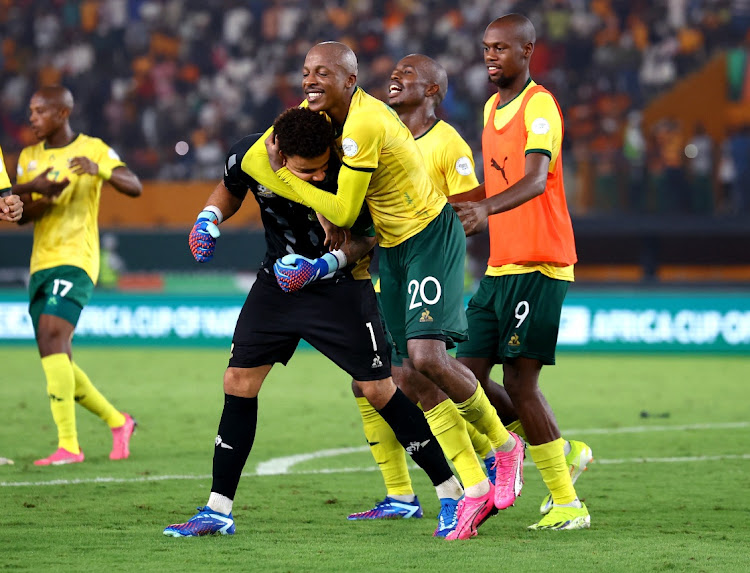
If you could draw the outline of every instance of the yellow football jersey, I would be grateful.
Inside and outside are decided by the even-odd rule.
[[[353,96],[340,140],[344,165],[355,170],[372,171],[372,177],[365,197],[378,235],[379,244],[384,247],[396,246],[424,229],[442,210],[446,202],[445,196],[436,189],[427,172],[422,156],[412,135],[393,109],[358,87]]]
[[[444,195],[436,189],[427,172],[420,152],[412,135],[393,109],[358,87],[353,95],[347,117],[338,140],[343,166],[339,181],[348,169],[372,174],[365,196],[380,246],[392,248],[423,230],[442,210],[447,201]],[[358,191],[340,184],[337,196],[326,193],[298,179],[284,168],[279,171],[279,176],[293,189],[293,193],[278,193],[289,199],[304,203],[330,219],[343,208],[349,212],[358,211],[359,206],[347,204]]]
[[[2,148],[0,148],[0,194],[11,189],[11,184],[9,178],[9,176],[4,164],[4,160],[2,152]]]
[[[52,167],[48,177],[54,180],[68,179],[70,183],[56,199],[44,215],[35,221],[30,270],[32,274],[40,270],[66,265],[75,266],[84,270],[93,282],[97,282],[99,270],[99,244],[98,217],[100,196],[103,178],[86,174],[78,175],[69,169],[69,161],[75,157],[83,156],[103,167],[111,170],[124,165],[115,151],[99,139],[80,134],[70,144],[59,148],[46,148],[44,142],[24,148],[19,157],[17,182],[22,183],[29,182],[46,169]]]
[[[451,125],[441,120],[437,120],[435,124],[424,134],[416,138],[417,145],[422,155],[429,175],[434,184],[444,195],[449,196],[470,191],[479,185],[475,172],[475,165],[472,152],[469,146]]]

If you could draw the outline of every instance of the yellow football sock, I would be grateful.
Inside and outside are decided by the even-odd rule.
[[[465,488],[468,488],[481,482],[486,479],[485,473],[477,458],[467,431],[467,425],[452,401],[447,399],[425,413],[426,418],[433,433],[437,439],[446,457],[451,460]]]
[[[110,428],[119,427],[126,423],[124,415],[113,406],[96,388],[82,369],[72,362],[72,366],[75,380],[75,400],[84,407],[98,416],[107,423]]]
[[[505,426],[508,431],[514,433],[520,437],[525,441],[528,441],[526,436],[525,431],[519,419],[515,421],[510,423]]]
[[[483,459],[492,451],[491,443],[487,437],[479,432],[473,425],[467,423],[467,432],[472,443],[474,450],[479,457]]]
[[[74,394],[75,384],[73,371],[69,357],[63,353],[46,356],[41,359],[42,366],[47,380],[47,390],[50,400],[50,405],[54,421],[58,431],[58,447],[63,448],[74,454],[81,453],[77,437]]]
[[[469,399],[464,402],[456,404],[457,407],[462,416],[468,423],[473,424],[478,431],[488,437],[493,448],[498,451],[509,440],[510,435],[503,425],[498,416],[496,411],[489,401],[481,385],[477,381],[477,387],[475,392]]]
[[[364,432],[373,456],[379,467],[383,477],[388,495],[393,496],[414,495],[406,460],[406,453],[402,446],[397,439],[392,429],[372,405],[363,396],[356,399],[363,422]]]
[[[530,455],[540,472],[543,480],[549,489],[554,504],[559,505],[569,504],[577,498],[563,450],[564,441],[561,437],[551,442],[534,446],[529,444],[528,449]]]

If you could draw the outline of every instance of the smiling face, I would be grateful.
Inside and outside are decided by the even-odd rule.
[[[330,157],[330,150],[327,150],[324,154],[315,158],[304,158],[300,156],[285,156],[285,165],[289,171],[302,180],[309,182],[320,182],[325,179]]]
[[[408,104],[417,105],[424,99],[427,88],[432,84],[424,73],[422,62],[418,56],[408,56],[399,61],[391,74],[388,89],[388,104],[395,109]]]
[[[490,81],[501,89],[510,87],[519,76],[525,82],[528,71],[529,60],[533,51],[533,44],[520,32],[519,27],[510,22],[506,22],[501,19],[494,22],[487,27],[483,39],[484,60],[488,71]]]
[[[352,52],[349,58],[341,56],[349,55],[350,51],[335,43],[325,43],[314,46],[308,53],[304,62],[302,87],[309,104],[309,108],[314,111],[323,111],[336,118],[342,114],[345,119],[356,81],[356,59],[354,59],[354,70],[350,60],[354,57]]]

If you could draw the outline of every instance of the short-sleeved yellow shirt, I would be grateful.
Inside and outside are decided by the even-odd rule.
[[[6,168],[4,164],[4,160],[2,152],[2,148],[0,148],[0,194],[11,189],[11,185],[8,173]]]
[[[59,181],[68,178],[70,183],[54,201],[53,205],[35,222],[33,243],[30,267],[30,273],[63,265],[75,266],[84,270],[93,282],[97,282],[99,270],[99,243],[98,218],[100,195],[103,181],[101,177],[87,174],[79,175],[70,170],[69,161],[75,157],[84,156],[105,169],[111,170],[124,165],[116,152],[99,139],[80,134],[70,144],[58,148],[46,148],[44,142],[23,149],[19,158],[17,182],[24,183],[30,181],[46,169],[52,167],[48,178]]]
[[[441,120],[437,120],[435,124],[425,133],[415,139],[424,161],[429,175],[433,183],[444,195],[449,196],[470,191],[479,185],[475,172],[475,165],[472,152],[468,144],[451,125]]]

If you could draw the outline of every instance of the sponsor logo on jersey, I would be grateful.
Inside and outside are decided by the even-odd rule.
[[[257,195],[262,196],[260,197],[270,198],[275,196],[275,194],[264,186],[260,184],[258,184],[257,189]]]
[[[511,337],[507,344],[510,346],[520,346],[520,341],[519,337],[517,333],[514,333]]]
[[[358,145],[353,139],[349,138],[345,138],[342,142],[342,148],[344,155],[348,157],[352,157],[356,155],[358,151]]]
[[[373,360],[371,368],[379,368],[383,366],[383,364],[381,358],[376,354]]]
[[[419,322],[424,323],[429,322],[433,322],[433,318],[430,314],[429,310],[425,309],[421,314],[421,316]]]

